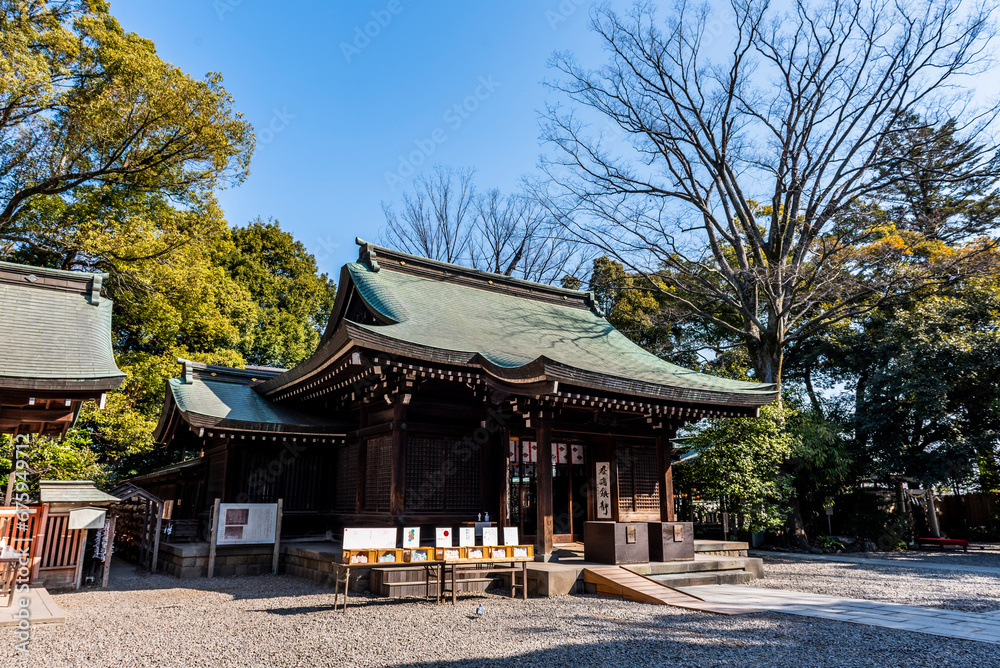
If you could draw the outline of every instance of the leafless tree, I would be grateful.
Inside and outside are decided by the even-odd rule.
[[[664,23],[657,20],[651,5],[639,4],[626,16],[601,8],[592,21],[608,53],[608,63],[598,70],[585,69],[570,54],[557,54],[552,61],[561,77],[550,85],[570,99],[572,110],[549,106],[543,133],[554,149],[542,164],[550,179],[541,199],[569,236],[597,247],[635,272],[658,277],[668,300],[683,311],[719,325],[746,343],[758,379],[780,384],[785,350],[835,322],[858,315],[895,296],[962,270],[963,262],[992,242],[966,238],[964,251],[914,270],[922,238],[907,230],[890,233],[874,224],[880,193],[910,171],[892,169],[891,138],[916,117],[930,124],[960,118],[961,134],[985,147],[971,161],[980,167],[998,153],[988,133],[998,107],[979,105],[965,86],[987,72],[993,38],[992,5],[949,0],[822,0],[811,4],[798,0],[782,11],[765,0],[733,0],[727,14],[707,5],[692,6],[682,0]]]
[[[382,237],[385,243],[405,252],[451,263],[459,262],[469,254],[469,241],[473,226],[475,191],[473,183],[474,170],[435,166],[431,174],[418,176],[415,180],[413,193],[404,193],[402,211],[397,214],[390,203],[382,203],[387,225]]]
[[[497,188],[478,194],[472,181],[473,171],[437,166],[430,177],[419,177],[415,182],[413,192],[404,194],[402,211],[398,215],[390,204],[383,204],[386,220],[383,243],[411,253],[443,261],[462,264],[482,270],[542,283],[555,283],[568,273],[578,274],[579,244],[554,233],[556,226],[545,207],[526,194],[503,194]]]
[[[470,240],[470,264],[474,268],[542,283],[553,283],[565,276],[577,246],[555,234],[553,222],[546,209],[536,200],[523,194],[502,194],[497,188],[476,196],[474,230]]]

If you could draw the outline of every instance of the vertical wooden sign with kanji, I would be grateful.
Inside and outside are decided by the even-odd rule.
[[[598,520],[611,518],[611,495],[610,472],[610,462],[596,462],[596,500],[595,504],[596,512],[596,517]]]

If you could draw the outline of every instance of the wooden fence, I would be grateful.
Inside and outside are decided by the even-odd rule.
[[[47,505],[28,506],[28,519],[24,521],[16,519],[17,508],[13,506],[0,506],[0,538],[6,539],[8,545],[21,552],[28,550],[31,567],[31,577],[32,581],[38,577],[40,565],[40,557],[41,548],[45,538],[44,528],[47,517]]]
[[[958,535],[981,526],[988,532],[995,533],[1000,532],[1000,522],[997,517],[1000,512],[1000,494],[992,493],[976,493],[978,494],[951,495],[938,497],[937,504],[941,529],[946,533]]]

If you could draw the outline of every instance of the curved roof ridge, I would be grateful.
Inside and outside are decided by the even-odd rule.
[[[601,315],[592,292],[571,289],[537,282],[411,254],[370,243],[357,236],[355,242],[361,247],[358,263],[366,265],[368,269],[376,273],[383,268],[419,275],[432,272],[439,280],[475,283],[484,289],[493,289],[512,288],[528,297],[547,297],[554,300],[562,300],[578,307],[591,309]]]

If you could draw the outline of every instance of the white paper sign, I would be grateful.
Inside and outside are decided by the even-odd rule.
[[[420,546],[420,528],[418,527],[403,528],[403,548],[414,548]]]
[[[482,532],[482,544],[485,546],[494,546],[498,545],[498,531],[496,527],[483,527]]]
[[[518,536],[518,527],[504,527],[503,531],[504,539],[504,545],[519,545]]]
[[[610,473],[610,462],[596,462],[596,519],[611,519],[611,496]]]
[[[392,549],[396,547],[396,540],[397,532],[396,528],[344,528],[343,549]]]
[[[442,528],[436,528],[436,547],[440,547],[444,548],[453,546],[453,531],[451,527]]]
[[[459,547],[468,547],[475,546],[475,527],[461,527],[459,530]]]

